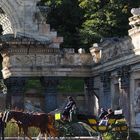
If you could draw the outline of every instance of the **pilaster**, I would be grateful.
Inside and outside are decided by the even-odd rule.
[[[5,83],[7,87],[7,91],[6,104],[6,108],[15,108],[15,107],[19,109],[24,109],[24,100],[25,84],[26,78],[20,77],[12,77],[7,79],[6,78]]]
[[[111,86],[110,81],[111,83],[111,79],[110,76],[111,78],[111,73],[109,72],[105,72],[101,74],[101,81],[103,84],[103,96],[102,94],[100,98],[101,102],[100,100],[100,106],[105,108],[106,109],[111,107]]]
[[[130,86],[130,72],[129,74],[130,70],[130,67],[128,66],[122,66],[124,67],[120,67],[118,70],[119,83],[120,93],[120,107],[122,107],[124,114],[127,120],[130,122],[130,92],[129,94]]]
[[[95,102],[94,97],[94,78],[92,77],[88,78],[86,78],[84,79],[85,83],[85,91],[86,103],[86,107],[88,110],[86,111],[90,114],[92,114],[94,111],[94,100]]]
[[[57,87],[59,83],[59,78],[53,77],[44,77],[40,78],[41,83],[44,88],[45,100],[45,110],[46,112],[55,111],[53,110],[57,109]]]

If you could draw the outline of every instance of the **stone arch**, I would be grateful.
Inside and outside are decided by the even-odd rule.
[[[5,28],[9,30],[10,31],[5,31],[5,33],[3,34],[10,33],[14,33],[18,31],[16,30],[19,30],[21,26],[22,21],[20,19],[18,15],[18,14],[15,9],[17,8],[17,3],[15,3],[13,1],[11,1],[7,0],[8,1],[2,0],[0,4],[0,8],[2,9],[3,13],[1,14],[1,18],[2,18],[7,22],[5,23],[1,22],[4,20],[1,20],[0,24],[5,27],[6,24],[7,27]],[[13,2],[13,5],[12,3],[12,2]]]
[[[5,35],[3,34],[8,34],[13,33],[13,29],[12,28],[11,23],[8,18],[7,15],[3,14],[0,14],[0,25],[2,25],[3,33],[1,34]]]

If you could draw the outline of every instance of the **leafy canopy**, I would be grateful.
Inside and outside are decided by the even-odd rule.
[[[140,6],[140,1],[138,0],[133,1],[131,0],[42,0],[42,2],[51,7],[51,11],[48,16],[47,21],[51,26],[53,28],[57,30],[59,34],[59,35],[64,37],[64,42],[61,47],[73,48],[77,49],[81,47],[87,48],[91,47],[93,43],[100,41],[101,38],[108,37],[120,37],[124,36],[128,34],[128,29],[130,28],[128,23],[128,19],[131,15],[130,10],[131,12],[131,9],[135,7],[135,8]]]

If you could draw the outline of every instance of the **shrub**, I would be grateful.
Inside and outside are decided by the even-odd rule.
[[[139,133],[135,132],[136,131],[131,131],[130,134],[131,140],[140,140],[140,136]]]
[[[16,123],[13,123],[9,122],[6,124],[5,133],[5,137],[17,137],[18,135],[18,127]],[[30,127],[29,130],[29,132],[28,132],[30,136],[35,137],[39,134],[39,132],[38,128],[32,127]],[[22,130],[21,136],[23,136],[23,132]]]

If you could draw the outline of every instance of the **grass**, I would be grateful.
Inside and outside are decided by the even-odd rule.
[[[5,137],[17,137],[18,135],[18,126],[14,123],[8,122],[5,129]],[[34,127],[30,127],[29,130],[29,135],[33,137],[35,137],[39,134],[39,130],[38,129]],[[22,137],[23,135],[23,131],[21,135]]]

